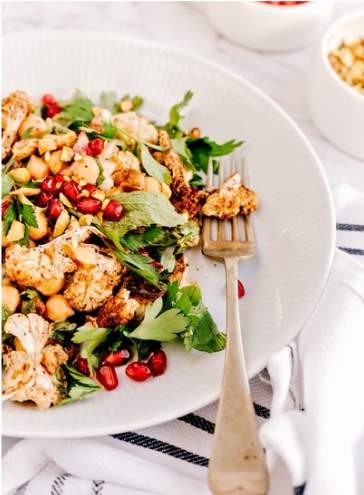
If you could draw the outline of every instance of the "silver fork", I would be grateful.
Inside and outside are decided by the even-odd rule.
[[[241,335],[238,302],[238,263],[250,260],[255,256],[255,244],[250,216],[237,215],[230,220],[219,220],[204,216],[203,220],[201,241],[203,254],[223,262],[225,266],[226,280],[226,327],[227,341],[222,385],[212,449],[209,463],[208,480],[211,491],[216,495],[264,495],[268,492],[269,482],[264,453],[258,439],[258,427],[250,394]],[[246,178],[245,169],[245,161],[241,159],[239,168],[236,159],[232,159],[229,173],[239,172],[245,185]],[[210,159],[206,185],[209,190],[213,185],[212,162]],[[221,184],[224,178],[223,167],[220,163],[219,180]],[[217,235],[213,228],[213,223],[217,223]],[[246,233],[243,241],[240,232]]]

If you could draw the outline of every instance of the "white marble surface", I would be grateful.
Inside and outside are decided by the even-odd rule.
[[[307,75],[315,42],[299,50],[277,53],[262,53],[245,49],[223,38],[211,25],[204,12],[204,2],[157,2],[151,1],[135,2],[89,2],[85,1],[73,2],[31,2],[3,1],[2,6],[2,34],[39,30],[63,29],[104,31],[132,37],[147,39],[174,45],[204,57],[230,69],[262,90],[278,104],[298,125],[310,141],[321,160],[331,188],[346,182],[364,193],[364,163],[341,152],[323,138],[310,119],[308,111],[306,91]],[[331,21],[351,11],[364,8],[364,1],[343,1],[335,3],[335,9]],[[3,438],[3,450],[6,451],[17,439]]]

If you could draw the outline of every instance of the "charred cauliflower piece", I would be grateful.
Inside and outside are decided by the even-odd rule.
[[[139,158],[129,151],[120,151],[118,154],[114,155],[111,159],[116,165],[115,169],[111,176],[115,187],[108,192],[108,196],[114,194],[117,192],[127,192],[135,190],[145,190],[145,175],[141,170],[141,166]]]
[[[57,283],[61,286],[65,276],[65,273],[74,271],[78,266],[68,257],[56,250],[54,243],[50,243],[42,246],[32,247],[16,245],[6,254],[5,261],[6,271],[11,280],[16,282],[21,288],[32,287],[44,293],[47,282]]]
[[[113,256],[108,249],[101,248],[95,245],[88,244],[79,246],[82,247],[92,254],[94,261],[94,267],[91,263],[86,267],[82,262],[78,267],[63,294],[68,300],[71,306],[78,311],[92,311],[100,307],[112,294],[114,289],[119,283],[121,279],[122,273],[125,269],[120,264]]]
[[[51,325],[40,316],[32,313],[25,315],[18,313],[10,316],[4,326],[4,331],[16,337],[24,350],[13,350],[3,356],[3,360],[5,368],[5,375],[2,381],[3,389],[3,397],[16,401],[34,401],[41,411],[60,402],[61,396],[58,386],[58,381],[55,374],[60,364],[68,362],[68,355],[59,344],[46,345],[51,333]]]
[[[34,110],[35,106],[34,101],[25,93],[21,91],[18,91],[11,94],[6,98],[2,100],[2,161],[11,154],[12,147],[17,138],[17,132],[23,120]]]
[[[220,186],[205,192],[201,195],[203,199],[204,203],[201,209],[202,213],[207,216],[213,216],[218,217],[221,219],[228,219],[234,217],[239,213],[246,215],[257,209],[258,205],[258,199],[256,193],[242,185],[240,175],[236,173],[228,177]]]
[[[148,143],[155,144],[158,142],[158,130],[148,119],[141,115],[131,111],[129,112],[121,113],[112,116],[111,121],[114,125],[141,140]],[[134,146],[135,142],[130,138],[124,135],[122,137],[127,141],[130,146]]]
[[[97,317],[97,324],[101,327],[106,327],[120,324],[124,324],[133,319],[139,304],[135,299],[130,298],[130,293],[126,288],[121,288],[115,297],[112,297],[107,300],[100,310]]]
[[[188,172],[185,168],[183,162],[177,153],[173,150],[170,139],[166,131],[159,131],[159,145],[168,149],[162,153],[162,159],[167,168],[171,171],[172,177],[172,181],[170,185],[171,192],[172,192],[170,200],[178,213],[183,214],[187,214],[189,218],[194,218],[197,214],[200,208],[200,202],[198,198],[191,187],[188,182]]]

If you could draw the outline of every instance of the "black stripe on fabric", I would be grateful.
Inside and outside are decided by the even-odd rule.
[[[103,491],[105,481],[99,480],[93,480],[92,493],[92,495],[101,495]]]
[[[208,458],[206,458],[180,448],[171,444],[146,436],[134,433],[134,432],[121,433],[123,434],[112,435],[112,437],[138,446],[166,454],[179,459],[199,466],[206,467],[208,466]]]
[[[339,249],[348,253],[348,254],[359,255],[364,255],[364,249],[358,249],[342,247],[339,247]]]
[[[24,495],[26,492],[27,486],[29,485],[30,481],[28,481],[24,483],[24,484],[17,488],[14,494],[15,495]]]
[[[355,224],[338,223],[336,224],[336,228],[337,230],[348,231],[353,231],[364,232],[364,225]]]
[[[253,403],[253,404],[255,410],[255,414],[259,417],[266,419],[269,419],[270,417],[270,410],[267,408],[255,403]]]
[[[191,413],[186,415],[179,418],[178,419],[187,423],[208,433],[213,434],[214,432],[215,424],[212,422],[200,416]]]
[[[51,495],[62,495],[63,493],[64,482],[68,476],[71,476],[67,473],[65,473],[55,478],[53,484],[52,483]]]
[[[307,485],[304,484],[302,485],[294,488],[294,495],[303,495],[305,490],[305,486]]]

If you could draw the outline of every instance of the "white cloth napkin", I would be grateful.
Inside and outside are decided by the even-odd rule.
[[[364,474],[361,461],[364,457],[364,394],[362,390],[361,363],[364,352],[364,197],[350,187],[342,186],[333,191],[337,220],[337,248],[328,281],[318,304],[296,340],[271,357],[267,369],[250,382],[260,429],[261,439],[266,451],[271,480],[269,495],[360,495],[364,493]],[[217,402],[196,412],[158,426],[124,434],[91,439],[47,440],[29,439],[20,441],[4,456],[2,470],[2,495],[155,495],[210,495],[207,483],[207,467],[217,406]]]

